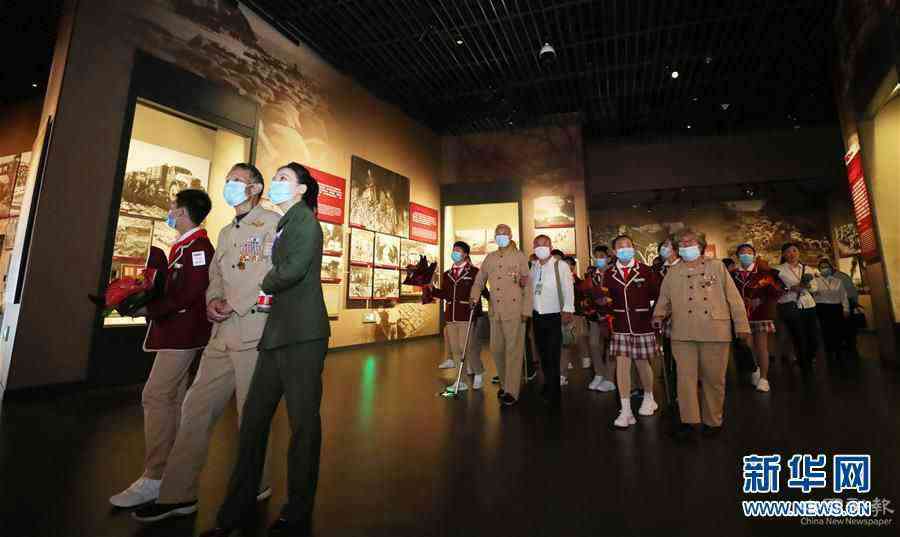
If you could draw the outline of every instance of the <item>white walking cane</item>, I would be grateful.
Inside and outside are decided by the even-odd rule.
[[[466,359],[469,340],[472,328],[474,315],[476,307],[473,303],[470,307],[470,313],[462,356],[460,363],[456,381],[453,385],[446,387],[444,391],[439,394],[441,397],[450,398],[456,398],[458,395],[458,390],[461,379],[462,372]]]

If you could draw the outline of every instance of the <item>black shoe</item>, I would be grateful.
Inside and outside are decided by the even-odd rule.
[[[493,385],[494,384],[500,384],[500,379],[498,375],[494,375],[496,376],[493,376],[491,381]]]
[[[504,393],[502,397],[500,398],[500,402],[505,406],[510,406],[514,405],[519,401],[509,393]]]
[[[234,529],[216,527],[201,533],[199,537],[230,537]]]
[[[498,390],[497,394],[497,398],[502,400],[503,397],[506,393],[502,388]]]
[[[537,375],[537,366],[532,363],[526,362],[526,378],[529,382],[535,379]]]
[[[709,426],[704,424],[702,428],[702,435],[705,437],[715,437],[719,435],[722,430],[722,426]]]
[[[671,433],[671,435],[677,443],[686,443],[695,440],[696,426],[689,424],[684,424],[682,423],[675,427]]]
[[[284,518],[280,518],[269,527],[268,532],[268,537],[307,537],[311,535],[311,524],[309,521],[299,522],[291,522]]]
[[[198,501],[193,502],[175,503],[153,503],[143,506],[132,513],[132,517],[136,520],[147,523],[160,521],[168,518],[182,516],[188,516],[197,512]]]

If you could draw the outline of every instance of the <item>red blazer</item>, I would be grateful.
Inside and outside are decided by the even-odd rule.
[[[590,267],[585,274],[584,279],[580,279],[576,281],[576,312],[581,304],[581,312],[588,320],[595,321],[604,320],[611,312],[606,300],[608,295],[605,289],[605,276],[606,272],[600,270],[595,267]]]
[[[606,271],[604,278],[604,282],[609,290],[609,296],[612,300],[611,307],[614,318],[613,323],[613,332],[638,335],[655,333],[652,327],[652,302],[656,301],[659,295],[661,276],[644,263],[636,262],[634,267],[629,270],[629,276],[627,282],[617,264]]]
[[[205,295],[209,282],[208,268],[214,253],[214,248],[204,232],[191,241],[179,247],[174,253],[168,265],[164,292],[162,296],[150,302],[147,306],[147,316],[150,321],[144,345],[145,351],[184,350],[193,350],[205,347],[210,337],[212,326],[206,315],[206,299]]]
[[[464,322],[469,320],[470,310],[469,299],[474,281],[479,269],[470,263],[462,271],[458,278],[454,279],[452,275],[452,269],[444,272],[442,276],[440,288],[425,288],[423,295],[423,303],[429,303],[435,298],[445,300],[445,322]],[[482,314],[480,301],[476,306],[475,319]]]
[[[758,264],[754,264],[753,270],[745,273],[738,269],[731,274],[737,288],[743,298],[749,321],[772,321],[775,317],[777,300],[785,293],[785,287],[776,270],[759,268]]]

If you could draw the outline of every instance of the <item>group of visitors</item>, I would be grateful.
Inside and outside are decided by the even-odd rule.
[[[784,244],[781,263],[770,267],[749,242],[736,246],[736,259],[718,260],[705,256],[705,235],[686,228],[658,244],[658,256],[650,266],[637,259],[634,242],[626,234],[615,238],[610,245],[594,246],[590,266],[579,276],[576,259],[555,249],[546,234],[535,237],[530,258],[515,247],[509,225],[499,225],[494,232],[498,249],[487,256],[479,269],[472,264],[469,245],[460,241],[453,245],[452,266],[443,275],[440,287],[426,289],[426,297],[446,300],[445,312],[451,356],[439,366],[450,369],[465,358],[474,389],[482,389],[484,372],[477,327],[486,317],[490,325],[490,346],[497,368],[498,398],[505,407],[518,403],[524,369],[535,352],[539,359],[544,381],[541,393],[547,404],[556,409],[561,401],[561,387],[569,384],[567,371],[578,366],[594,371],[587,389],[599,392],[619,392],[620,408],[612,425],[623,430],[657,412],[652,361],[658,357],[679,408],[680,425],[675,432],[677,438],[688,438],[698,429],[715,436],[722,426],[727,364],[734,347],[752,356],[750,381],[759,393],[771,391],[769,337],[782,325],[793,345],[797,363],[805,374],[812,368],[820,339],[829,358],[838,358],[845,347],[855,353],[855,332],[847,316],[858,306],[856,289],[848,276],[835,270],[829,259],[821,259],[816,268],[802,264],[799,244]],[[490,300],[487,315],[481,309],[482,296]],[[640,408],[632,409],[631,399],[640,395]],[[633,392],[634,370],[639,389]],[[534,378],[527,366],[526,379]],[[462,381],[459,391],[470,388]]]

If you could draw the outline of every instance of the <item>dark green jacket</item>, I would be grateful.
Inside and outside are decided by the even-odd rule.
[[[260,350],[268,350],[308,341],[330,338],[330,328],[320,280],[323,243],[322,230],[311,209],[304,202],[295,205],[282,217],[277,226],[276,239],[272,254],[273,267],[265,277],[262,283],[263,292],[273,295],[273,304],[259,346]]]

